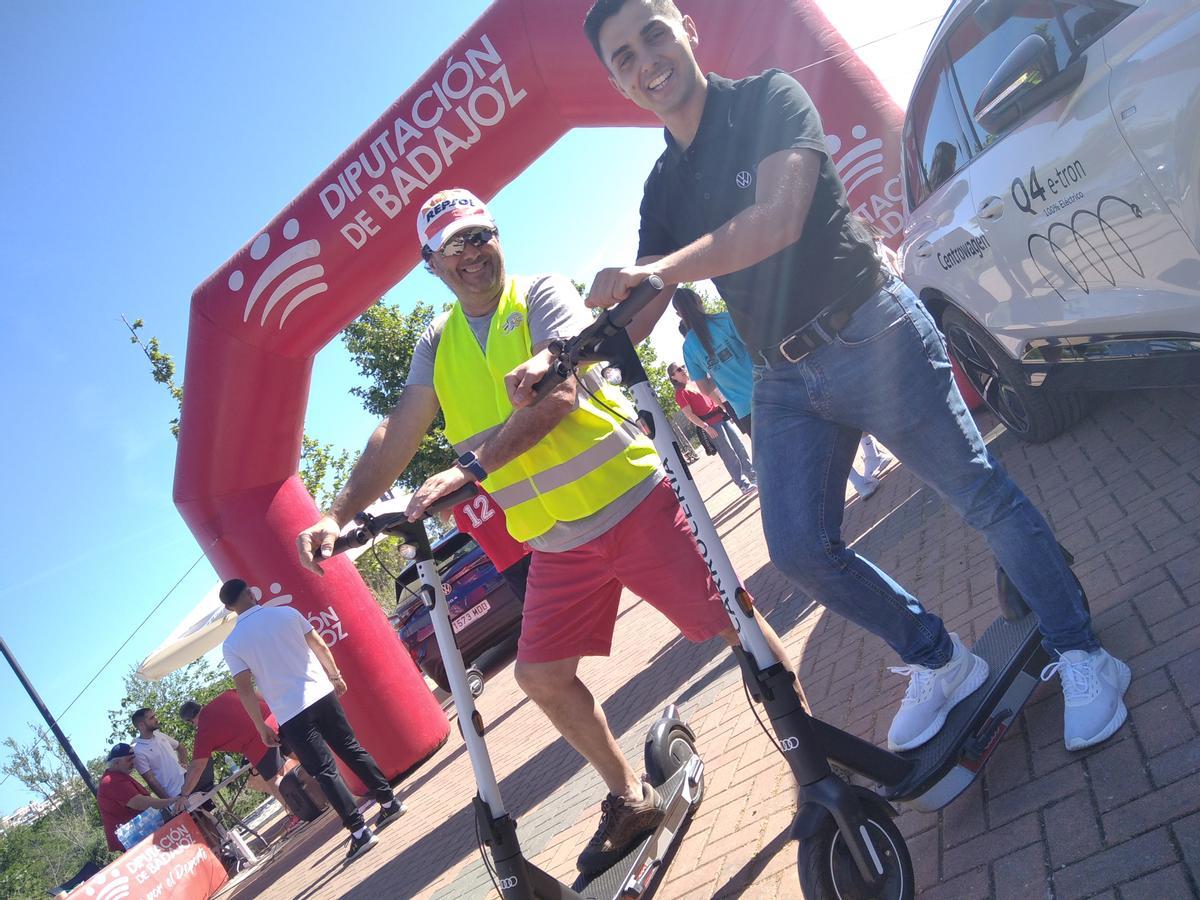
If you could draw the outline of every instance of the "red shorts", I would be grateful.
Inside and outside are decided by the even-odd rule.
[[[667,616],[690,641],[706,641],[732,626],[684,515],[669,484],[664,480],[618,525],[588,543],[561,553],[534,551],[529,575],[517,659],[527,662],[550,662],[574,657],[609,654],[622,588],[627,588]]]

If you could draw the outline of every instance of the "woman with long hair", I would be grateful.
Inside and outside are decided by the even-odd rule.
[[[738,427],[747,435],[751,435],[751,399],[753,387],[752,361],[728,313],[706,313],[698,292],[686,287],[678,287],[671,302],[681,321],[680,329],[684,336],[684,359],[687,372],[704,394],[717,401],[722,394],[732,407]],[[851,465],[849,479],[858,495],[864,500],[874,494],[879,485],[879,476],[893,459],[885,450],[881,453],[871,435],[863,435],[861,442],[864,470],[861,474]]]

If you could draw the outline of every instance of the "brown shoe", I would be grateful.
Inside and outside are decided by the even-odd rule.
[[[651,785],[643,781],[643,798],[639,801],[631,801],[609,794],[601,805],[601,819],[598,829],[577,861],[577,868],[585,878],[592,878],[609,868],[643,838],[654,831],[665,817],[661,797]]]

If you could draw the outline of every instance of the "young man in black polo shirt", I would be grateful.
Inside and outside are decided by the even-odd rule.
[[[984,534],[997,558],[1039,616],[1046,644],[1058,658],[1043,677],[1060,672],[1065,698],[1064,737],[1068,749],[1084,748],[1109,737],[1123,723],[1130,669],[1100,648],[1078,589],[1045,520],[989,453],[954,384],[944,344],[930,316],[905,286],[882,271],[869,236],[850,217],[845,191],[826,149],[820,118],[803,87],[778,70],[735,82],[701,72],[692,52],[700,40],[695,25],[668,0],[596,0],[583,26],[617,90],[664,122],[667,147],[645,184],[637,265],[600,271],[591,288],[588,305],[611,306],[652,273],[670,284],[713,278],[756,364],[752,422],[764,526],[772,561],[811,597],[884,639],[907,665],[895,671],[910,676],[910,686],[888,734],[890,747],[907,750],[933,738],[951,707],[983,684],[988,668],[897,582],[841,542],[842,493],[861,433],[872,433]],[[669,288],[631,329],[635,339],[647,334],[671,297]],[[519,386],[532,380],[515,373],[517,400],[530,401]]]

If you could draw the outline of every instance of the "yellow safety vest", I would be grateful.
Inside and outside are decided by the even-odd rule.
[[[556,522],[578,520],[595,513],[649,476],[658,467],[655,447],[642,435],[631,438],[616,415],[580,390],[576,407],[546,437],[516,459],[490,473],[482,484],[505,511],[509,531],[516,540],[525,541],[547,532]],[[458,454],[477,449],[502,426],[514,410],[508,400],[503,377],[532,356],[525,297],[511,278],[492,319],[484,354],[459,304],[455,303],[443,327],[434,362],[434,386],[446,420],[445,435]],[[605,383],[595,392],[606,404],[631,419],[635,415],[621,391]]]

